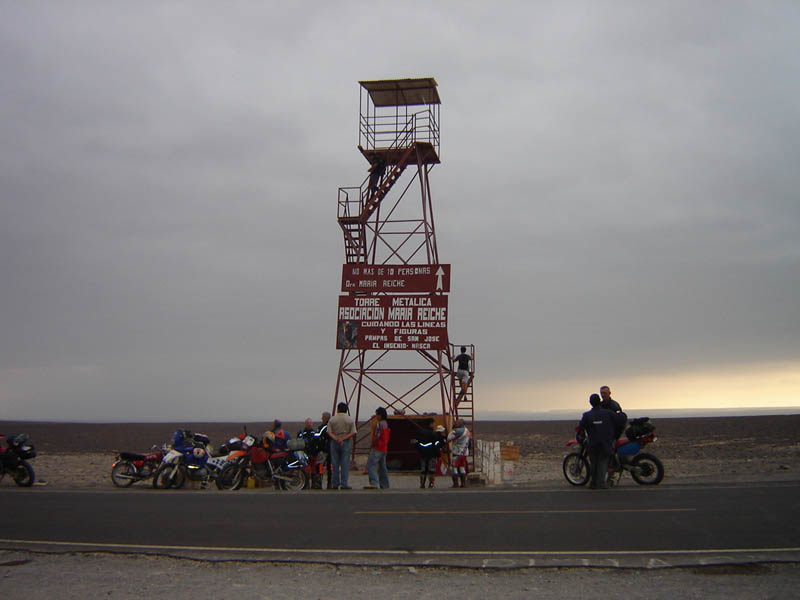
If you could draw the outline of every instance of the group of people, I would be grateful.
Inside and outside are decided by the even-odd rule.
[[[327,488],[350,490],[349,481],[350,462],[353,440],[357,433],[357,429],[354,420],[348,413],[348,405],[343,402],[337,405],[336,414],[332,416],[330,412],[324,411],[321,416],[322,421],[318,428],[314,428],[312,419],[307,418],[304,423],[304,427],[297,436],[307,438],[307,447],[312,448],[318,459],[318,464],[322,465],[322,471],[327,474]],[[312,480],[312,488],[323,488],[322,474],[318,472]]]
[[[416,437],[411,440],[420,456],[420,489],[434,488],[436,475],[442,470],[442,456],[447,454],[446,450],[451,442],[453,459],[450,469],[454,487],[466,487],[466,481],[470,439],[470,433],[462,419],[457,419],[451,432],[446,435],[446,429],[442,424],[434,428],[435,419],[427,418],[422,423]],[[365,489],[386,489],[390,487],[386,459],[391,430],[388,425],[386,409],[379,407],[376,411],[377,421],[372,433],[371,446],[367,464],[367,471],[369,482]]]
[[[434,419],[430,417],[423,422],[421,430],[417,434],[416,438],[412,440],[420,456],[420,488],[422,489],[435,487],[435,479],[438,473],[443,471],[442,455],[447,453],[448,444],[452,443],[452,464],[450,468],[454,488],[459,487],[466,488],[466,481],[469,450],[471,435],[462,418],[454,421],[454,429],[446,436],[446,429],[442,424],[433,429]]]
[[[342,402],[337,405],[336,412],[333,416],[327,411],[322,413],[322,422],[316,429],[311,418],[306,419],[298,437],[307,439],[307,445],[317,456],[318,463],[324,466],[312,480],[312,488],[323,488],[323,473],[327,473],[327,489],[350,490],[349,480],[350,464],[357,429],[355,421],[348,413],[348,405]],[[447,434],[444,426],[440,425],[434,429],[434,418],[428,418],[421,423],[421,427],[412,441],[420,456],[420,488],[434,488],[436,475],[443,471],[442,458],[448,455],[448,448],[452,445],[452,463],[449,468],[453,482],[453,487],[466,487],[467,469],[471,435],[463,420],[457,419],[451,432]],[[387,410],[383,407],[378,407],[375,412],[375,425],[372,431],[370,449],[366,467],[369,482],[363,489],[386,489],[390,487],[387,458],[391,430],[389,426]],[[277,450],[285,450],[291,436],[276,418],[271,429],[266,433]]]
[[[614,444],[625,429],[627,418],[626,414],[622,411],[620,404],[611,397],[611,391],[609,386],[605,385],[600,387],[600,394],[591,394],[589,398],[591,409],[583,414],[579,426],[579,431],[586,435],[590,473],[590,488],[595,489],[608,487],[606,483],[609,461],[614,452]]]

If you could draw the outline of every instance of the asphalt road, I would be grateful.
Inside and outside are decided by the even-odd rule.
[[[134,490],[78,491],[3,488],[0,492],[0,547],[78,548],[117,551],[206,552],[219,556],[235,554],[270,559],[312,555],[345,556],[398,561],[451,564],[497,561],[498,566],[570,564],[621,566],[676,566],[681,561],[724,562],[723,557],[741,560],[800,560],[800,523],[795,508],[800,502],[800,482],[751,484],[679,485],[591,491],[583,489],[388,491],[358,491],[283,493],[264,490],[221,492]]]

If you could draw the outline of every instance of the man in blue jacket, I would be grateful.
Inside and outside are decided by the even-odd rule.
[[[591,476],[590,485],[591,489],[606,488],[606,481],[609,459],[614,452],[614,446],[615,432],[619,425],[620,416],[609,410],[601,408],[601,397],[597,394],[592,394],[589,399],[592,409],[583,414],[580,423],[580,429],[586,432]]]
[[[273,423],[273,427],[271,431],[274,433],[275,439],[275,449],[278,451],[288,451],[288,440],[291,439],[291,435],[282,427],[282,423],[279,419],[275,419]]]

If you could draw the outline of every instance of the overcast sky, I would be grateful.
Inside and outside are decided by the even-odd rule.
[[[330,407],[338,368],[335,330],[344,241],[336,220],[337,187],[359,185],[368,166],[357,151],[359,80],[435,76],[441,97],[442,163],[430,173],[440,260],[452,265],[449,337],[477,345],[475,395],[478,414],[585,407],[587,395],[606,382],[624,407],[800,406],[800,9],[795,2],[143,2],[0,2],[0,419],[139,420],[303,419]]]

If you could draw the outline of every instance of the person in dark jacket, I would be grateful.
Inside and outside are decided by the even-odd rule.
[[[434,431],[433,427],[434,419],[427,419],[423,424],[422,429],[418,432],[415,440],[412,440],[420,456],[421,473],[420,474],[420,489],[426,488],[426,478],[430,488],[434,488],[437,464],[445,439],[441,433]]]
[[[605,409],[610,410],[615,413],[620,413],[622,411],[620,404],[613,399],[611,395],[610,387],[606,385],[602,385],[599,390],[601,398],[601,407]]]
[[[615,433],[619,426],[620,417],[615,413],[601,407],[601,397],[597,394],[592,394],[589,399],[592,409],[583,414],[580,423],[580,430],[586,433],[591,476],[590,485],[591,489],[606,488],[606,481],[609,459],[614,451],[614,445]]]

